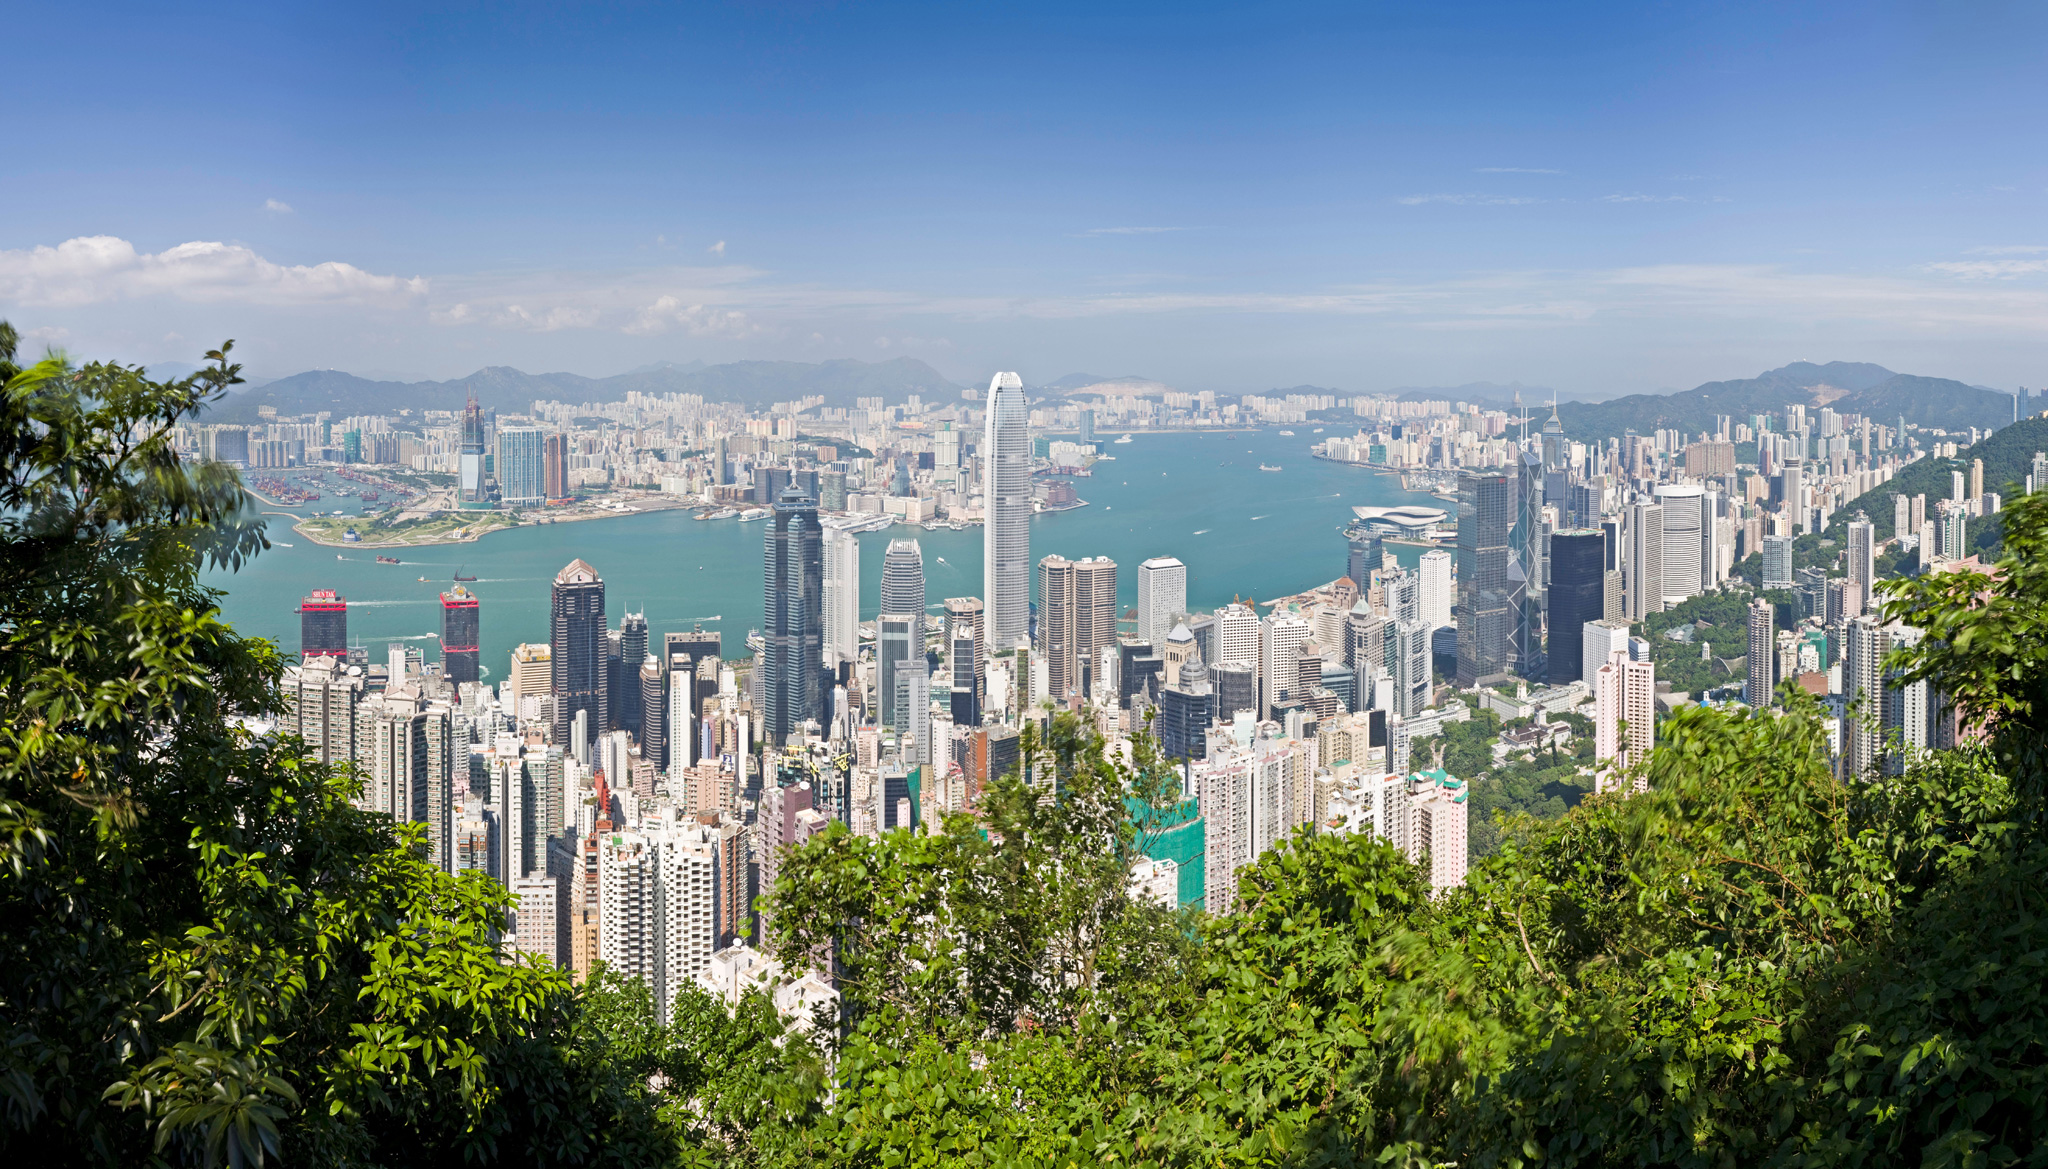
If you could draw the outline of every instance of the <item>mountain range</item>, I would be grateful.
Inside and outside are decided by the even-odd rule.
[[[1875,364],[1844,362],[1796,362],[1751,378],[1707,383],[1690,390],[1660,395],[1636,394],[1598,402],[1563,402],[1557,410],[1568,437],[1585,441],[1600,440],[1630,432],[1647,435],[1659,429],[1677,429],[1690,436],[1713,429],[1714,415],[1731,415],[1737,422],[1759,413],[1782,412],[1787,405],[1802,404],[1815,411],[1825,406],[1892,424],[1902,417],[1909,423],[1955,431],[1973,427],[1990,430],[2012,421],[2013,396],[1948,379],[1896,373]]]

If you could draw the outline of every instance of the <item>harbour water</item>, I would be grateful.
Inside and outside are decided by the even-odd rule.
[[[423,642],[428,661],[438,660],[439,596],[457,572],[479,578],[466,586],[482,598],[482,658],[489,680],[502,679],[514,644],[548,639],[548,591],[555,572],[575,557],[590,562],[605,580],[612,624],[625,612],[644,611],[654,635],[702,624],[723,631],[729,654],[741,654],[744,635],[761,626],[763,522],[696,521],[688,511],[673,510],[618,518],[522,527],[492,534],[474,543],[396,550],[400,565],[377,564],[370,549],[324,547],[291,532],[288,519],[272,516],[271,539],[283,542],[233,574],[209,573],[205,583],[224,592],[223,614],[241,632],[273,639],[288,653],[299,649],[297,604],[313,588],[332,588],[348,600],[350,639],[380,655],[391,640]],[[1110,557],[1117,562],[1121,606],[1135,604],[1137,563],[1151,556],[1176,556],[1188,565],[1190,606],[1205,611],[1239,596],[1262,599],[1298,592],[1341,575],[1346,549],[1340,530],[1356,505],[1445,504],[1426,495],[1403,490],[1398,478],[1311,458],[1309,436],[1263,432],[1138,434],[1131,443],[1102,446],[1115,460],[1096,463],[1093,477],[1073,481],[1087,508],[1033,516],[1031,561],[1048,554]],[[883,552],[892,537],[915,536],[924,551],[929,599],[936,613],[946,597],[982,593],[982,530],[935,531],[899,526],[862,535],[863,618],[877,611]],[[354,510],[355,501],[331,498],[291,512]],[[1395,555],[1412,566],[1422,549],[1400,546]]]

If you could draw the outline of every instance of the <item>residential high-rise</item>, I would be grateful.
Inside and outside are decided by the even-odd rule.
[[[1661,541],[1663,606],[1669,608],[1701,592],[1705,491],[1699,484],[1665,484],[1655,487],[1654,496],[1664,512]]]
[[[1749,603],[1747,617],[1747,676],[1744,689],[1744,700],[1749,706],[1760,710],[1770,705],[1773,697],[1776,641],[1774,607],[1767,598],[1757,597]]]
[[[1846,539],[1847,579],[1861,589],[1862,596],[1867,600],[1872,597],[1872,587],[1876,583],[1874,525],[1860,512],[1847,526]]]
[[[764,539],[764,654],[762,686],[764,737],[771,746],[779,747],[807,721],[824,722],[826,679],[823,667],[823,530],[818,520],[816,501],[797,486],[785,488],[778,499]]]
[[[330,764],[352,762],[358,757],[358,710],[365,697],[365,681],[362,671],[348,666],[344,657],[317,655],[285,669],[279,690],[286,710],[277,727],[280,735],[295,735],[303,739],[318,762]]]
[[[1765,536],[1762,540],[1762,588],[1767,589],[1791,589],[1794,585],[1794,550],[1795,538],[1790,536]]]
[[[1844,706],[1841,730],[1841,754],[1843,774],[1856,779],[1880,773],[1884,748],[1884,721],[1888,706],[1885,690],[1887,678],[1883,660],[1891,646],[1887,630],[1876,616],[1864,615],[1847,620],[1842,675]]]
[[[1629,511],[1628,550],[1626,581],[1628,603],[1626,616],[1633,621],[1640,621],[1652,613],[1662,612],[1664,608],[1664,509],[1660,504],[1637,502]]]
[[[443,672],[447,681],[457,685],[477,682],[480,678],[480,618],[479,599],[458,583],[451,591],[441,594],[442,614],[440,644],[443,657]]]
[[[500,487],[500,501],[508,506],[529,506],[543,504],[547,499],[546,488],[545,432],[536,427],[505,427],[498,431],[494,473]]]
[[[1595,762],[1611,764],[1615,771],[1622,771],[1641,761],[1654,746],[1655,669],[1651,661],[1631,661],[1625,651],[1616,650],[1597,673],[1594,688],[1595,704]],[[1599,790],[1609,790],[1615,785],[1605,777],[1598,782]]]
[[[1562,685],[1581,678],[1583,659],[1583,627],[1587,622],[1601,620],[1604,615],[1604,537],[1600,531],[1589,529],[1573,529],[1554,533],[1551,538],[1551,583],[1548,592],[1548,624],[1550,640],[1547,659],[1547,680],[1554,685]]]
[[[1453,556],[1448,550],[1434,549],[1420,556],[1418,567],[1420,618],[1431,630],[1452,626],[1455,597],[1453,575]],[[1361,590],[1365,588],[1365,582],[1359,582]]]
[[[1504,676],[1515,668],[1527,579],[1511,548],[1519,513],[1517,474],[1467,471],[1460,477],[1457,544],[1458,608],[1458,685],[1465,688]]]
[[[1914,534],[1916,529],[1912,526],[1910,499],[1902,493],[1894,493],[1892,497],[1894,506],[1894,538],[1904,538]]]
[[[859,648],[860,548],[857,536],[850,532],[834,530],[824,533],[822,546],[823,566],[823,615],[825,660],[830,664],[857,661]]]
[[[1049,692],[1056,705],[1064,705],[1070,696],[1087,695],[1100,650],[1116,643],[1116,563],[1108,558],[1084,558],[1074,562],[1053,554],[1042,559],[1039,566],[1040,649],[1047,662]]]
[[[1907,764],[1937,745],[1934,724],[1936,712],[1931,681],[1924,679],[1904,681],[1895,669],[1885,677],[1884,727],[1886,748],[1884,768],[1887,774],[1902,774]],[[1887,626],[1890,649],[1897,649],[1918,645],[1923,638],[1922,630],[1897,623]]]
[[[579,557],[558,573],[551,594],[550,686],[555,699],[554,739],[580,758],[588,756],[589,742],[575,743],[571,737],[579,713],[585,714],[586,734],[599,734],[609,725],[605,585],[593,567]]]
[[[914,539],[892,539],[886,550],[880,587],[880,612],[918,615],[920,624],[915,645],[922,648],[923,619],[927,612],[925,571],[920,544]]]
[[[1590,689],[1597,684],[1597,672],[1617,651],[1630,656],[1630,623],[1624,618],[1607,618],[1597,621],[1589,621],[1582,626],[1582,671],[1580,678]]]
[[[571,496],[567,464],[567,434],[552,432],[545,436],[543,447],[543,491],[548,500],[562,500]]]
[[[1433,672],[1431,650],[1431,630],[1420,620],[1405,620],[1392,623],[1387,632],[1386,647],[1389,675],[1393,680],[1394,713],[1406,717],[1413,717],[1429,707],[1432,696]]]
[[[1187,570],[1184,563],[1173,557],[1156,557],[1140,562],[1137,575],[1138,637],[1156,646],[1161,644],[1179,618],[1187,612]]]
[[[302,602],[300,607],[302,640],[301,659],[307,662],[316,657],[347,657],[347,615],[345,598],[330,589],[315,589]]]
[[[984,600],[988,608],[989,645],[1005,652],[1029,635],[1031,475],[1028,407],[1020,378],[1014,373],[998,373],[992,378],[988,396],[985,433],[979,453],[984,471]]]
[[[1463,885],[1468,868],[1468,783],[1437,769],[1410,775],[1410,830],[1409,855],[1426,866],[1433,891]]]
[[[659,658],[651,652],[644,654],[639,673],[639,694],[642,704],[640,739],[644,758],[660,773],[666,773],[670,765],[668,757],[668,720],[667,671]],[[688,730],[686,725],[682,729],[685,734]]]

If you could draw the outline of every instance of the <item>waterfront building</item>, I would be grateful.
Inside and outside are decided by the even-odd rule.
[[[565,500],[572,496],[567,464],[568,436],[562,433],[548,433],[543,440],[543,492],[549,501]]]
[[[763,736],[770,746],[779,747],[805,723],[825,720],[825,676],[823,666],[823,590],[822,535],[815,499],[793,486],[785,488],[777,502],[764,539],[764,616],[766,624],[762,684]]]
[[[886,549],[880,588],[880,612],[917,615],[921,621],[913,643],[922,649],[923,619],[927,611],[925,569],[920,545],[916,539],[892,539]]]
[[[555,700],[553,741],[566,747],[581,760],[589,758],[589,735],[603,731],[609,724],[605,584],[594,568],[579,558],[563,568],[555,578],[551,595],[550,688]],[[571,736],[580,714],[583,720],[581,741]]]
[[[306,661],[323,656],[347,658],[347,611],[345,598],[330,589],[314,589],[301,603],[299,610],[301,618],[301,660]]]
[[[1021,380],[1014,372],[994,374],[989,387],[985,433],[979,454],[984,467],[984,600],[988,607],[989,644],[1007,650],[1029,636],[1029,528],[1031,512],[1031,456],[1028,424],[1029,412]]]
[[[509,507],[542,505],[547,500],[546,485],[545,432],[536,427],[505,427],[498,431],[494,473],[499,485],[501,502]]]
[[[1177,620],[1187,612],[1187,570],[1184,563],[1174,557],[1154,557],[1140,563],[1137,576],[1138,637],[1157,646],[1171,631]]]
[[[468,399],[462,418],[458,462],[458,504],[464,507],[488,506],[488,496],[484,467],[486,452],[486,427],[483,411],[472,393]]]
[[[459,583],[451,590],[440,595],[442,610],[440,645],[443,658],[443,675],[450,684],[459,685],[478,682],[480,678],[480,600]]]

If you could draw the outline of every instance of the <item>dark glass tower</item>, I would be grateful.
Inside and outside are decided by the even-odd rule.
[[[602,733],[608,724],[607,638],[604,583],[592,566],[576,558],[555,577],[551,601],[551,688],[556,699],[554,740],[580,755],[587,752],[589,743],[571,744],[571,732],[578,711],[587,711],[587,734],[594,736]]]
[[[473,683],[479,681],[480,610],[478,597],[458,584],[454,589],[441,595],[442,615],[441,643],[444,677],[452,684]]]
[[[1551,585],[1548,595],[1548,623],[1549,641],[1547,679],[1552,685],[1562,685],[1581,678],[1584,623],[1604,618],[1605,538],[1599,530],[1578,529],[1556,532],[1551,538]]]
[[[608,704],[618,723],[618,728],[631,732],[637,740],[643,740],[643,705],[641,695],[641,672],[648,653],[649,630],[643,613],[628,613],[623,616],[619,633],[619,667],[613,679],[614,687]]]
[[[1460,479],[1457,542],[1458,600],[1458,685],[1464,689],[1508,673],[1514,666],[1523,585],[1509,545],[1519,513],[1516,473],[1467,471]]]
[[[667,671],[660,660],[651,654],[645,654],[639,672],[639,697],[642,703],[641,730],[642,753],[659,771],[666,773],[669,767],[667,725]]]
[[[347,657],[347,620],[345,599],[329,589],[315,589],[302,602],[300,609],[302,632],[301,658],[306,659],[320,656]]]
[[[1367,530],[1362,522],[1347,529],[1347,555],[1344,576],[1352,580],[1361,596],[1369,590],[1371,582],[1370,571],[1380,568],[1383,562],[1382,537]]]
[[[765,737],[770,745],[779,746],[807,720],[823,721],[825,711],[823,654],[823,579],[822,528],[818,520],[816,500],[793,487],[777,498],[764,541],[764,613],[766,624],[761,694],[765,709]]]

